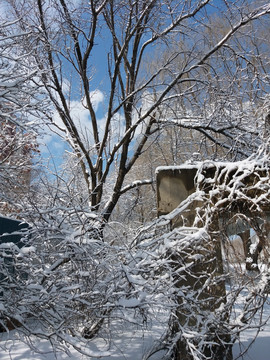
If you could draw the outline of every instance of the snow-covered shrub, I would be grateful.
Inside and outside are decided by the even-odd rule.
[[[260,267],[260,272],[246,272],[242,264],[228,263],[226,258],[221,259],[221,244],[231,239],[226,232],[235,218],[244,218],[246,224],[258,223],[258,227],[253,227],[263,245],[267,242],[263,209],[269,207],[269,172],[268,155],[263,152],[248,160],[216,167],[213,177],[206,177],[203,166],[198,174],[198,189],[174,211],[133,232],[124,233],[122,226],[104,224],[100,215],[73,206],[69,208],[61,196],[46,195],[47,203],[35,212],[28,212],[31,223],[30,235],[25,241],[25,247],[8,251],[13,257],[16,275],[23,271],[27,276],[9,276],[5,264],[1,259],[1,274],[5,273],[6,278],[1,278],[1,289],[7,289],[0,300],[1,319],[13,319],[22,326],[17,330],[29,337],[33,336],[49,339],[55,349],[67,350],[70,345],[89,357],[109,355],[114,343],[114,337],[130,331],[136,333],[146,330],[151,333],[157,324],[163,329],[153,335],[152,348],[145,352],[145,360],[157,354],[162,358],[180,358],[184,353],[187,359],[231,359],[231,345],[238,340],[242,331],[251,327],[262,328],[262,318],[256,315],[263,312],[264,305],[267,300],[269,284],[267,267]],[[192,226],[171,227],[174,218],[186,213],[191,203],[202,204],[197,209]],[[101,338],[104,344],[98,347]]]

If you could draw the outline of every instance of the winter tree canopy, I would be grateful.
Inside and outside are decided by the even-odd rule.
[[[125,179],[137,160],[147,147],[150,135],[158,132],[169,122],[175,121],[181,127],[190,126],[203,133],[214,142],[219,141],[217,135],[221,134],[229,141],[222,140],[225,147],[238,149],[250,145],[251,136],[258,133],[256,126],[247,126],[244,120],[252,114],[243,110],[245,99],[239,105],[234,89],[239,77],[246,77],[248,82],[261,82],[261,93],[268,87],[267,78],[263,72],[268,63],[257,64],[242,53],[245,47],[254,54],[252,44],[245,46],[246,39],[253,30],[251,24],[269,13],[268,4],[231,3],[228,9],[226,2],[216,3],[208,0],[191,2],[183,1],[138,1],[134,2],[110,1],[73,2],[65,1],[41,1],[6,1],[7,9],[14,17],[16,31],[30,34],[25,46],[30,52],[40,85],[47,94],[51,103],[45,114],[45,121],[67,141],[84,180],[87,196],[85,200],[92,210],[98,210],[105,221],[109,219],[122,193],[128,189]],[[116,175],[109,196],[103,189],[113,170]],[[226,84],[226,70],[229,66],[235,75],[231,85]],[[259,90],[254,86],[255,90],[249,91],[252,107]],[[211,20],[213,16],[222,19],[221,29],[216,32],[217,24]],[[159,59],[148,68],[152,54]],[[99,110],[97,100],[100,95],[104,98]],[[258,54],[258,61],[263,59],[264,54]],[[248,86],[242,83],[242,91]],[[238,46],[240,40],[243,44],[243,48]],[[83,118],[79,109],[85,111]]]
[[[118,0],[4,0],[1,5],[0,44],[0,86],[1,148],[0,165],[37,169],[36,176],[23,199],[15,199],[20,209],[20,218],[30,225],[28,234],[23,233],[21,249],[12,243],[0,243],[0,324],[3,331],[15,328],[32,349],[35,339],[48,339],[55,351],[68,352],[70,346],[89,358],[104,358],[113,354],[115,337],[121,331],[153,331],[158,324],[159,330],[142,358],[157,359],[232,359],[232,345],[238,342],[242,331],[253,326],[259,331],[263,325],[261,314],[268,299],[268,264],[265,256],[261,261],[259,270],[248,272],[242,262],[229,261],[226,251],[233,240],[217,222],[227,214],[233,219],[243,219],[250,227],[247,243],[253,264],[261,246],[267,254],[269,237],[264,211],[269,205],[269,134],[267,125],[269,113],[269,40],[264,30],[269,24],[270,6],[267,1],[179,0],[122,1]],[[198,154],[203,161],[227,160],[209,179],[199,165],[195,178],[194,191],[171,212],[154,219],[155,202],[142,189],[155,186],[155,165],[175,165],[181,159],[194,163]],[[37,148],[31,142],[33,130],[47,141],[56,140],[64,160],[60,163],[55,162],[55,173],[44,167],[44,158],[38,163],[27,163],[23,151],[31,143],[29,153]],[[139,215],[132,215],[132,210],[138,200],[148,202]],[[197,214],[191,223],[186,223],[191,208]],[[8,200],[8,181],[0,188]],[[12,129],[12,140],[6,128]],[[179,227],[171,227],[177,219]]]

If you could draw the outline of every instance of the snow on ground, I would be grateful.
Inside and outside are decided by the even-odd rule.
[[[14,332],[11,332],[9,340],[3,339],[3,336],[0,336],[1,341],[0,346],[0,359],[3,360],[85,360],[90,358],[81,354],[72,349],[71,349],[69,354],[62,352],[54,352],[51,347],[50,343],[48,341],[42,340],[35,342],[36,352],[32,350],[25,344],[21,341],[14,339]],[[152,338],[150,334],[143,333],[144,335],[133,332],[127,332],[122,337],[115,340],[112,349],[111,355],[107,357],[102,357],[102,359],[107,360],[111,359],[118,360],[124,360],[128,359],[135,360],[142,360],[145,353],[149,350]],[[162,355],[160,353],[150,358],[156,360],[162,359]],[[94,357],[93,359],[99,359]]]
[[[98,353],[100,351],[110,351],[110,355],[99,357],[103,360],[142,360],[152,347],[156,339],[158,339],[163,335],[164,327],[167,317],[166,312],[160,309],[152,312],[152,323],[140,328],[136,325],[129,325],[128,330],[124,327],[126,323],[119,320],[110,324],[112,332],[112,338],[109,343],[102,335],[88,341],[91,346],[91,351]],[[29,347],[23,340],[22,336],[14,330],[9,333],[0,333],[0,360],[82,360],[91,359],[89,357],[81,354],[71,347],[69,348],[69,352],[60,351],[54,352],[49,341],[36,339],[31,339],[32,351]],[[257,335],[257,328],[246,330],[241,336],[240,343],[235,344],[233,348],[233,354],[234,360],[238,359],[243,360],[270,360],[270,301],[267,301],[264,306],[263,315],[257,314],[257,316],[262,316],[261,321],[265,323],[262,331]],[[243,300],[240,295],[235,307],[236,315],[240,310]],[[162,353],[161,351],[151,356],[150,360],[162,360]],[[252,344],[252,340],[258,335],[256,339]],[[91,357],[92,359],[97,360],[98,357]],[[239,356],[242,352],[243,355]]]
[[[253,337],[254,334],[246,335],[242,336],[241,343],[242,344],[236,344],[233,349],[234,359],[236,359],[240,352],[243,353],[247,348],[249,349],[248,350],[243,356],[239,357],[239,359],[250,360],[268,360],[270,357],[270,329],[269,329],[260,333],[259,337],[256,340],[249,348],[248,347],[252,341]]]
[[[104,356],[100,359],[107,360],[124,360],[128,359],[133,360],[142,360],[145,354],[149,352],[153,345],[155,340],[161,337],[163,333],[163,322],[155,321],[150,327],[146,326],[142,329],[138,329],[138,326],[134,325],[130,325],[128,331],[124,331],[119,322],[114,325],[113,332],[113,338],[110,343],[110,356]],[[85,360],[91,358],[84,355],[82,355],[72,348],[71,347],[69,353],[53,351],[49,341],[32,339],[36,352],[32,351],[21,339],[17,339],[19,335],[15,331],[11,331],[10,334],[0,333],[0,360]],[[108,342],[103,340],[102,337],[90,340],[91,346],[91,350],[98,352],[99,350],[104,351],[108,350]],[[151,360],[158,360],[162,359],[162,354],[159,352],[152,356],[151,355]],[[160,313],[160,317],[164,320],[165,316]],[[95,360],[99,357],[90,357]]]
[[[270,303],[268,300],[264,305],[263,313],[257,313],[256,315],[257,319],[259,317],[261,322],[265,324],[262,328],[262,330],[258,333],[256,326],[252,329],[249,329],[243,332],[240,337],[240,342],[234,345],[233,350],[234,360],[238,359],[243,360],[266,360],[270,359]],[[244,354],[240,357],[239,354]]]
[[[49,342],[44,340],[33,341],[33,345],[36,347],[36,352],[30,349],[22,340],[16,339],[16,331],[11,331],[9,335],[5,334],[0,334],[0,359],[3,360],[85,360],[90,358],[80,354],[73,349],[70,349],[70,353],[58,352],[53,351]],[[150,347],[153,341],[153,336],[162,334],[161,324],[153,328],[151,332],[144,330],[143,332],[135,330],[126,332],[119,336],[116,335],[113,344],[111,356],[101,358],[104,360],[142,360],[144,355]],[[245,354],[238,358],[246,360],[268,360],[270,357],[270,323],[268,323],[260,333],[256,340]],[[256,330],[247,330],[241,337],[241,344],[236,344],[233,349],[234,359],[249,346],[251,341],[254,337]],[[160,352],[151,357],[151,360],[157,360],[162,359],[162,353]],[[270,305],[265,312],[265,317],[270,316]],[[97,350],[102,344],[96,340]]]

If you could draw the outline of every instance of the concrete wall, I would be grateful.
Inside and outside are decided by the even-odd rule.
[[[195,191],[194,179],[197,172],[196,168],[187,169],[175,168],[163,168],[157,172],[157,193],[158,215],[159,216],[167,214],[173,210],[184,200],[192,193]]]
[[[179,167],[169,168],[163,167],[158,169],[157,174],[157,208],[158,216],[165,215],[176,209],[179,204],[186,199],[190,195],[195,192],[195,186],[194,181],[197,171],[197,167],[193,167],[187,168]],[[188,226],[192,226],[195,216],[195,208],[201,205],[195,202],[189,205],[189,207],[186,211],[182,211],[180,217],[175,217],[172,221],[172,226],[174,227],[184,225]]]

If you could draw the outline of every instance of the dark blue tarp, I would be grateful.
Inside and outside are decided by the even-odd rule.
[[[27,223],[17,220],[6,217],[4,217],[0,216],[0,244],[3,243],[12,242],[18,246],[19,248],[23,246],[24,245],[21,241],[25,233],[29,226]]]
[[[21,248],[25,245],[24,241],[27,234],[29,228],[28,224],[19,220],[12,219],[7,217],[0,216],[0,297],[2,293],[1,285],[3,281],[6,286],[9,281],[8,279],[10,275],[14,277],[17,273],[15,269],[16,268],[15,264],[17,263],[16,259],[16,255]],[[21,271],[19,273],[19,277],[26,279],[27,275],[25,272]]]

